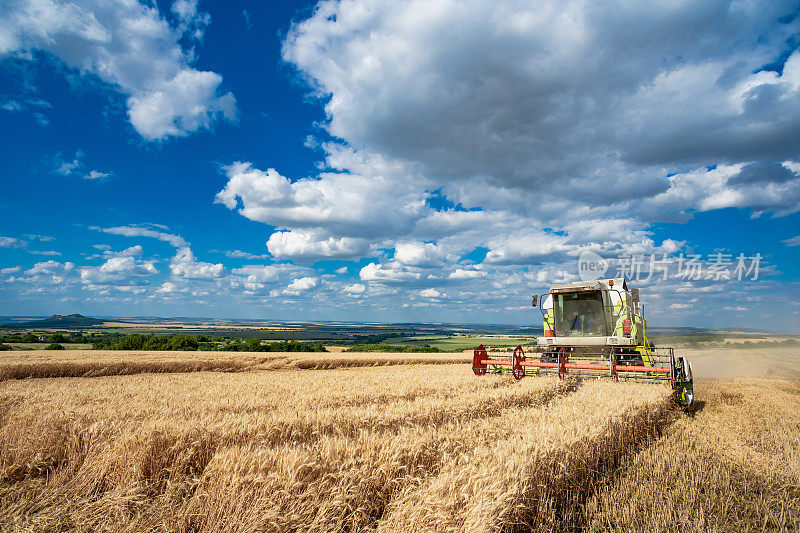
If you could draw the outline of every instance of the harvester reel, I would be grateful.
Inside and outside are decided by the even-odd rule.
[[[481,345],[474,350],[473,361],[473,371],[475,375],[482,376],[486,374],[487,370],[487,363],[488,355],[487,351],[483,345]]]
[[[525,355],[523,350],[521,346],[517,346],[513,351],[512,362],[512,373],[513,377],[517,380],[521,380],[525,374],[525,370],[521,363],[525,361]]]

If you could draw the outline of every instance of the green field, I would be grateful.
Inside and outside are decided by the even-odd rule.
[[[6,344],[16,350],[44,350],[50,344],[46,342],[32,343],[21,343],[11,342]],[[65,343],[61,345],[67,350],[84,350],[91,349],[93,345],[83,343],[77,344]]]
[[[471,334],[455,334],[446,336],[426,335],[385,339],[384,344],[408,346],[428,346],[449,352],[455,352],[473,349],[480,345],[496,347],[513,347],[530,343],[534,340],[533,336],[476,335]]]
[[[50,343],[58,343],[68,350],[98,348],[112,348],[112,344],[131,344],[114,349],[137,349],[133,343],[123,341],[137,335],[150,336],[152,345],[168,341],[167,337],[179,336],[190,340],[191,347],[183,349],[246,351],[259,340],[264,343],[294,341],[345,347],[370,346],[373,350],[385,346],[388,351],[396,351],[399,346],[415,352],[425,351],[458,352],[475,349],[479,344],[501,350],[534,343],[536,336],[543,335],[540,327],[528,326],[432,324],[419,323],[397,324],[310,323],[250,322],[220,324],[196,322],[180,322],[171,320],[163,323],[143,321],[135,323],[111,322],[102,325],[60,329],[0,328],[0,346],[17,350],[42,350]],[[673,346],[680,349],[731,348],[741,349],[778,348],[800,344],[800,336],[770,334],[763,332],[729,332],[696,328],[653,328],[648,328],[649,340],[660,346]]]

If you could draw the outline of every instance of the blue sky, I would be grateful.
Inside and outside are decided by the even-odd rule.
[[[639,281],[652,325],[742,326],[800,333],[800,39],[797,2],[661,2],[610,6],[606,3],[493,1],[388,3],[362,0],[311,2],[117,2],[8,1],[0,11],[0,124],[3,195],[0,199],[0,315],[82,314],[109,316],[182,316],[314,320],[489,322],[525,324],[538,321],[528,298],[554,284],[578,279],[578,257],[588,249],[610,260],[610,274],[631,256],[677,259],[697,255],[707,269],[713,252],[760,257],[758,279],[690,279],[677,273]]]

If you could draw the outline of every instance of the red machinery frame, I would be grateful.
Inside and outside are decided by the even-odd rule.
[[[528,375],[543,373],[557,374],[559,378],[564,379],[570,375],[594,377],[608,377],[614,380],[669,381],[673,389],[676,388],[676,372],[674,351],[673,347],[658,347],[648,348],[648,353],[641,356],[644,361],[646,357],[650,365],[631,365],[627,361],[619,362],[620,356],[630,356],[635,354],[621,353],[617,347],[611,347],[610,351],[586,352],[584,347],[563,346],[558,348],[556,362],[546,362],[541,360],[541,356],[547,351],[551,359],[554,349],[540,346],[529,347],[530,351],[539,355],[539,360],[527,360],[523,346],[517,346],[509,357],[506,352],[492,352],[482,345],[474,350],[473,361],[473,372],[477,375],[485,375],[491,365],[503,373],[511,373],[515,379],[519,380]],[[575,347],[582,350],[575,351]]]

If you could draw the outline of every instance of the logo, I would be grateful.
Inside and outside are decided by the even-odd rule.
[[[579,278],[583,281],[590,281],[603,278],[609,267],[609,261],[605,259],[597,253],[588,250],[581,253],[578,260],[578,272]]]

